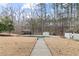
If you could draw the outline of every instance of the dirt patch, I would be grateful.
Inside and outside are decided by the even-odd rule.
[[[15,55],[20,56],[26,56],[24,55],[29,56],[30,55],[35,43],[36,43],[36,38],[34,37],[0,37],[0,55],[5,56],[11,56],[9,55],[13,56],[17,56]]]
[[[79,41],[76,41],[62,38],[58,36],[51,36],[53,37],[45,38],[45,41],[50,50],[52,54],[52,55],[57,56],[79,56]]]

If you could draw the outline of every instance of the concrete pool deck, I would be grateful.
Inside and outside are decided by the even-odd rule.
[[[31,56],[51,56],[51,54],[49,50],[49,49],[45,43],[43,38],[39,38],[41,39],[37,40],[37,42],[31,54]]]

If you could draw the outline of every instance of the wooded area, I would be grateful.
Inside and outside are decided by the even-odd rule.
[[[24,31],[28,31],[28,30],[32,32],[34,34],[42,34],[44,32],[50,32],[50,34],[58,35],[62,35],[66,32],[68,32],[79,33],[79,4],[77,3],[38,3],[40,4],[36,4],[35,7],[34,7],[29,10],[30,12],[28,15],[28,11],[25,9],[20,8],[19,6],[17,11],[15,7],[14,9],[14,6],[9,6],[13,4],[8,5],[5,7],[0,8],[3,10],[0,12],[0,32],[7,32],[12,33],[10,32],[15,33],[21,34],[23,30]],[[31,8],[31,3],[30,6]]]

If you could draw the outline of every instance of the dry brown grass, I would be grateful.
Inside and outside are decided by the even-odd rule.
[[[77,56],[78,55],[79,57],[79,41],[70,40],[62,38],[57,36],[58,37],[53,37],[45,38],[45,41],[49,48],[52,54],[52,55],[57,56],[63,56],[61,55],[68,56]]]
[[[4,56],[8,55],[9,56],[15,56],[13,55],[17,56],[15,55],[20,56],[26,56],[24,55],[29,56],[33,48],[36,41],[36,38],[32,37],[0,37],[0,55]]]

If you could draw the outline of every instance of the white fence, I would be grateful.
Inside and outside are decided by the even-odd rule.
[[[64,37],[68,39],[72,39],[79,40],[79,34],[75,33],[71,34],[73,33],[66,33],[65,32]]]
[[[65,35],[65,38],[69,39],[72,38],[72,33],[65,33],[64,37]]]
[[[43,35],[48,36],[49,36],[49,32],[43,32]]]

